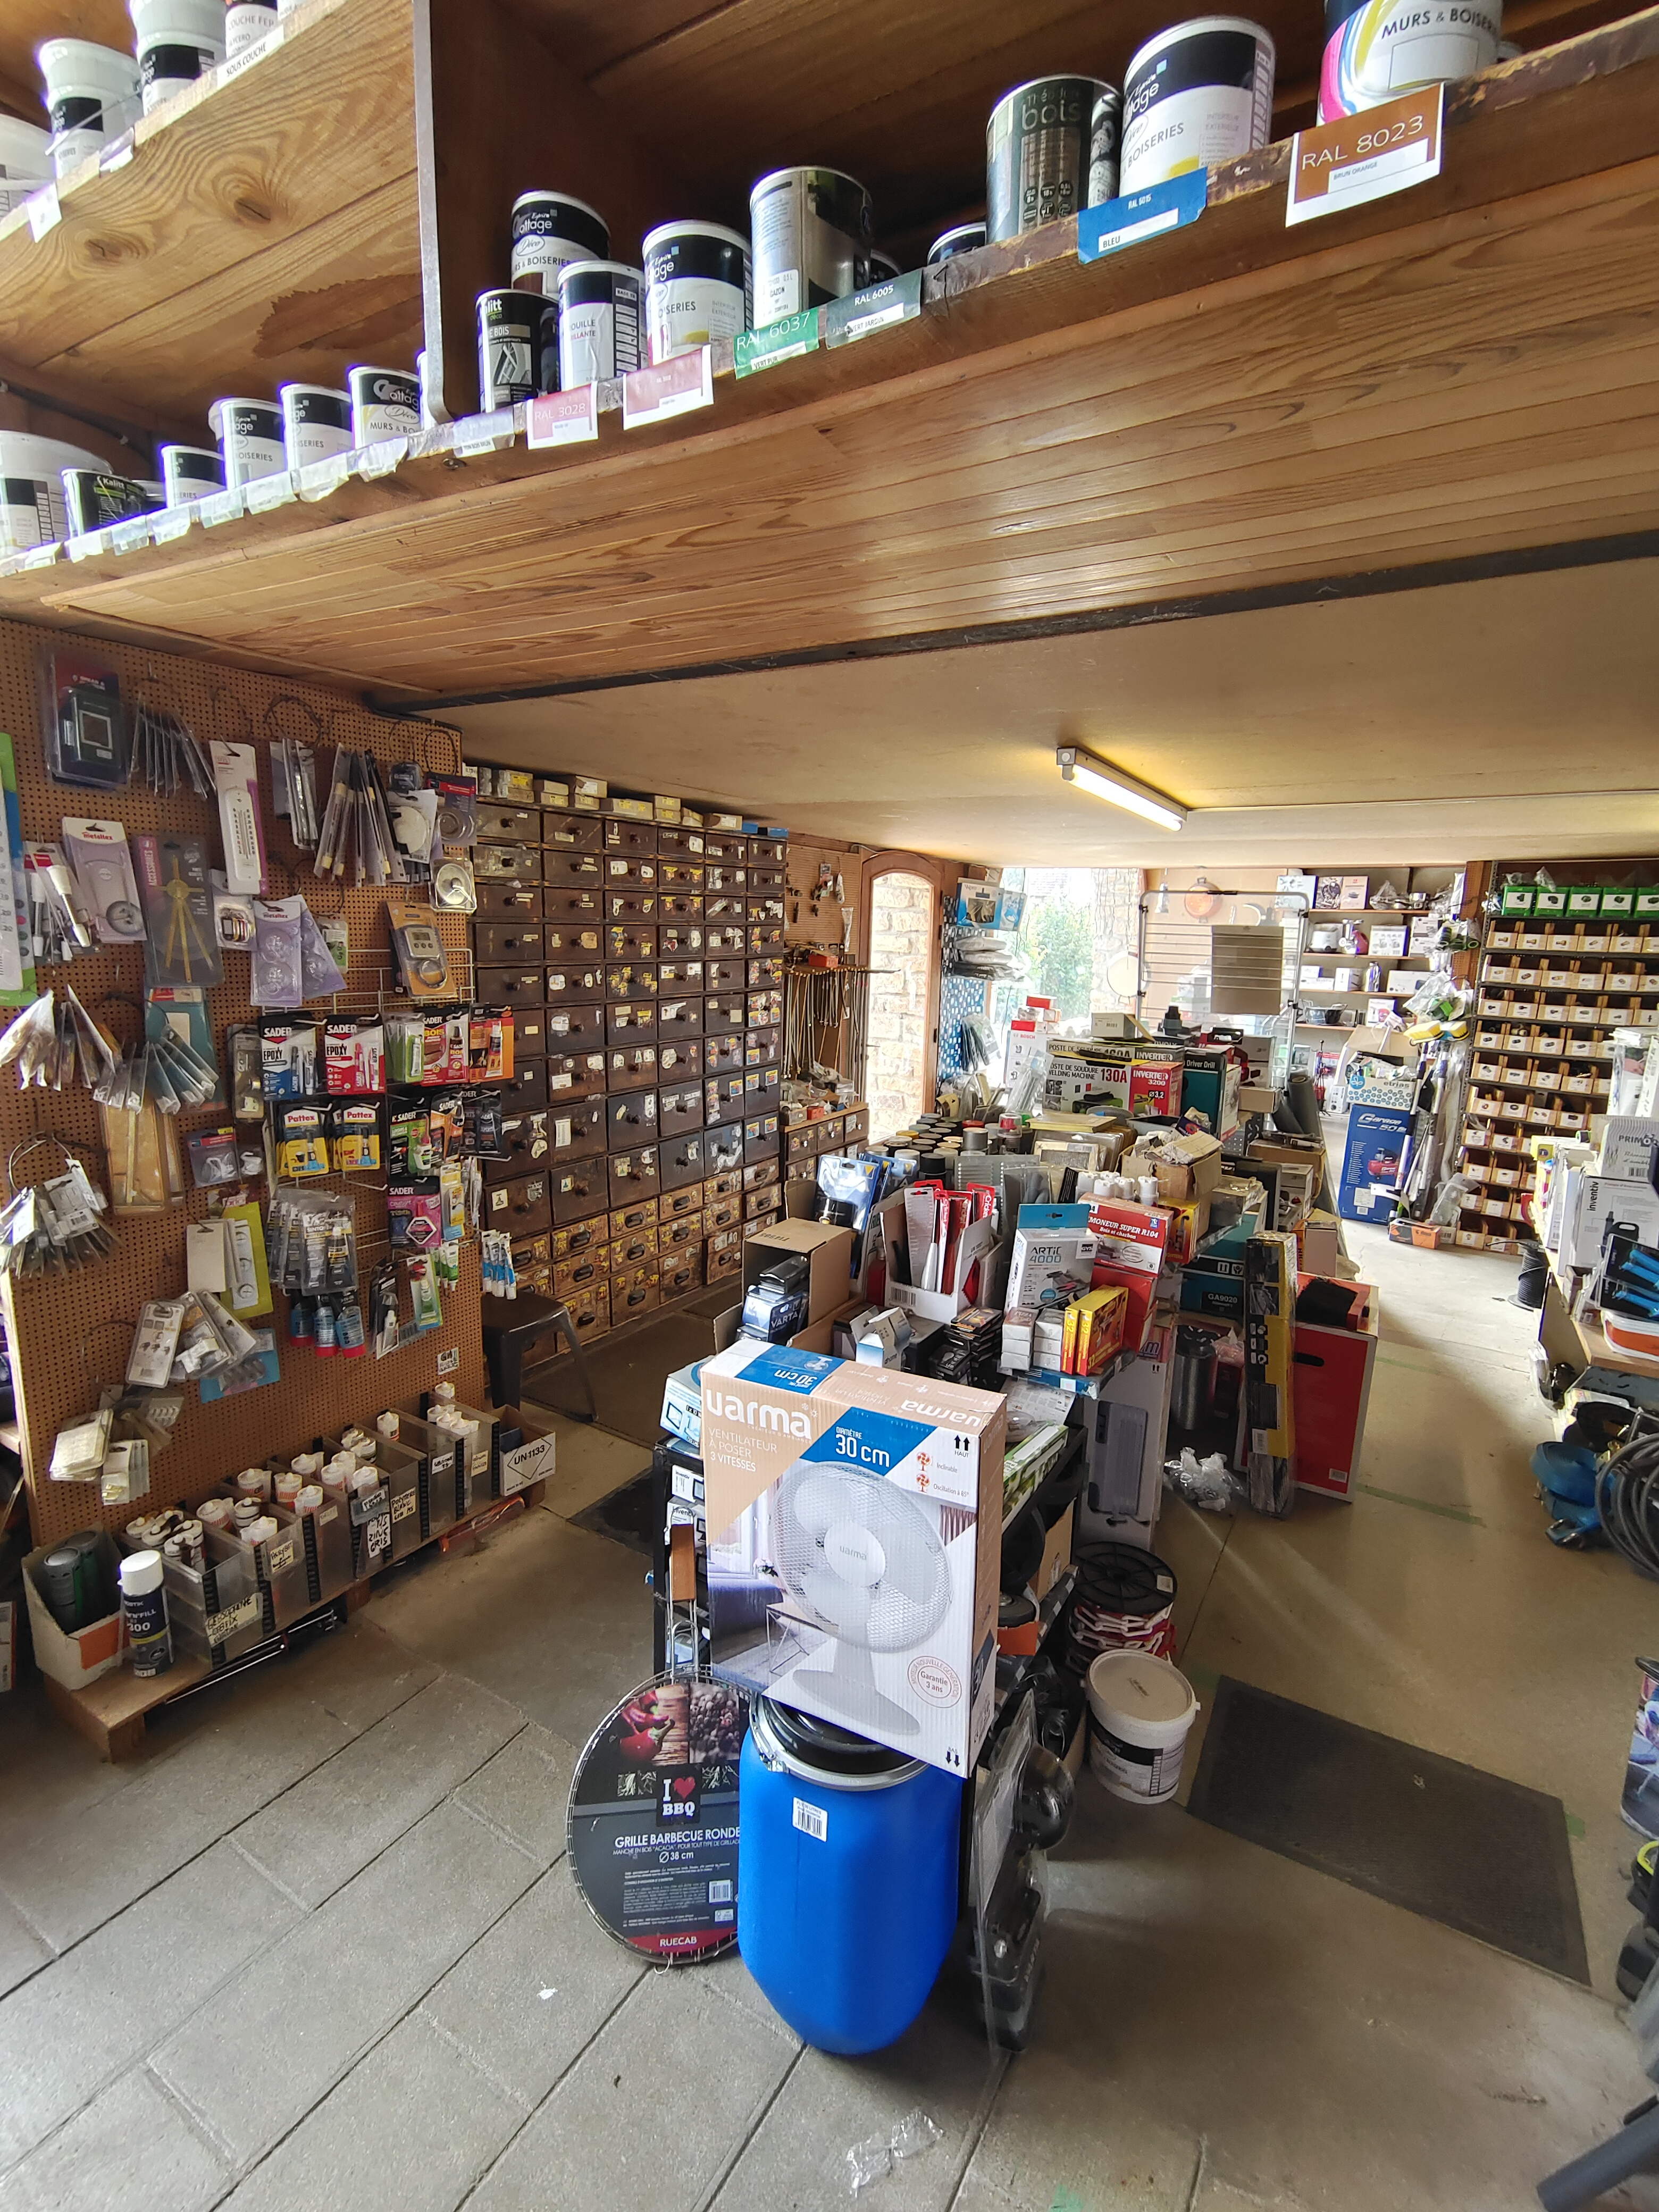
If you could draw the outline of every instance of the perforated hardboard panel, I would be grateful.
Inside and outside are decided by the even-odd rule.
[[[459,763],[458,742],[445,732],[378,719],[338,692],[7,622],[0,624],[0,726],[15,743],[24,839],[58,839],[64,814],[118,818],[131,833],[166,828],[203,834],[216,862],[222,857],[216,805],[186,793],[163,802],[140,787],[112,794],[53,784],[46,770],[38,689],[40,653],[82,653],[118,671],[128,707],[142,697],[180,716],[199,738],[253,743],[259,755],[261,810],[273,896],[302,891],[320,919],[344,908],[351,951],[341,1011],[369,1012],[387,979],[391,957],[383,890],[341,888],[315,878],[273,809],[268,747],[276,736],[300,738],[319,748],[320,781],[337,742],[373,750],[383,763],[412,757],[441,772]],[[118,1252],[80,1272],[6,1285],[5,1304],[35,1542],[50,1541],[82,1527],[125,1524],[133,1507],[101,1508],[95,1485],[54,1484],[45,1474],[58,1427],[95,1409],[100,1381],[120,1379],[140,1304],[184,1290],[185,1224],[208,1215],[208,1193],[194,1191],[166,1214],[124,1217],[113,1224]],[[204,1407],[192,1385],[169,1448],[153,1459],[149,1505],[195,1498],[249,1462],[305,1449],[314,1437],[412,1398],[437,1380],[439,1354],[459,1350],[453,1381],[464,1402],[483,1402],[478,1249],[468,1240],[459,1285],[443,1292],[443,1324],[385,1358],[324,1358],[286,1342],[286,1308],[279,1293],[268,1323],[276,1332],[281,1370],[277,1383]],[[24,1182],[58,1170],[64,1162],[55,1145],[18,1154],[31,1138],[54,1133],[73,1139],[102,1188],[109,1187],[97,1109],[86,1089],[19,1092],[8,1069],[0,1073],[0,1151]],[[124,1042],[137,1039],[143,1025],[143,949],[137,945],[100,951],[39,975],[40,985],[69,981],[92,1014]],[[325,1186],[353,1192],[365,1275],[387,1251],[384,1176],[331,1176]],[[250,1018],[247,955],[225,953],[226,982],[209,997],[215,1045],[222,1060],[227,1027]],[[441,916],[441,934],[455,956],[470,960],[466,916]],[[179,1116],[180,1136],[229,1121],[228,1108],[204,1108]],[[325,1019],[335,1001],[318,1000],[307,1007]]]

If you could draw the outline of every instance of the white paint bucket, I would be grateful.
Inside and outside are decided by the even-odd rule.
[[[36,52],[45,86],[43,102],[49,114],[51,154],[55,173],[61,177],[82,161],[96,156],[104,142],[133,125],[141,112],[139,68],[131,56],[88,41],[64,39],[46,41]]]
[[[987,243],[986,224],[981,221],[958,225],[940,234],[930,244],[926,258],[927,266],[937,266],[963,253],[978,251]]]
[[[223,462],[218,451],[174,444],[162,446],[159,452],[165,501],[167,507],[176,507],[212,494],[224,488]]]
[[[51,178],[52,173],[48,132],[16,118],[0,115],[0,216],[11,213]]]
[[[1104,1652],[1090,1665],[1086,1679],[1090,1764],[1108,1792],[1128,1802],[1147,1804],[1168,1801],[1179,1785],[1188,1735],[1199,1704],[1188,1680],[1168,1661],[1138,1650]]]
[[[417,434],[422,426],[420,382],[414,372],[360,366],[349,370],[347,380],[350,396],[353,444],[360,448],[384,439]]]
[[[260,43],[276,26],[279,16],[275,0],[232,0],[225,13],[226,58],[233,61]]]
[[[226,58],[226,19],[224,0],[129,0],[129,12],[134,22],[143,112],[147,113],[184,90]]]
[[[1498,58],[1502,21],[1501,0],[1327,0],[1327,39],[1320,79],[1317,113],[1321,124],[1356,113],[1431,82],[1455,81],[1493,65]]]
[[[101,469],[100,457],[62,442],[21,432],[0,431],[0,545],[12,551],[62,540],[69,532],[62,478],[64,469]]]
[[[1214,16],[1176,26],[1144,45],[1133,58],[1125,81],[1120,192],[1124,197],[1193,169],[1212,167],[1263,147],[1269,142],[1276,55],[1269,33],[1246,19]]]
[[[776,171],[758,180],[750,194],[753,269],[752,278],[754,323],[757,329],[810,307],[852,295],[872,280],[868,268],[874,226],[869,191],[852,178],[830,168],[805,167]]]
[[[236,488],[264,477],[284,471],[289,466],[283,437],[283,420],[281,408],[270,401],[233,398],[216,400],[209,410],[209,423],[218,442],[226,488]]]
[[[510,285],[514,289],[555,296],[560,270],[569,262],[604,259],[610,252],[609,226],[591,205],[569,195],[550,191],[535,191],[520,195],[514,203],[511,216]]]
[[[345,391],[290,382],[279,387],[278,397],[282,407],[286,465],[291,471],[352,449],[352,399]]]
[[[643,240],[646,333],[649,362],[654,366],[721,338],[732,338],[750,325],[751,312],[750,258],[748,241],[734,231],[713,223],[679,221],[657,227]]]
[[[641,319],[644,273],[621,264],[599,259],[566,263],[558,272],[556,322],[557,382],[562,391],[620,376],[641,366]],[[545,324],[544,327],[544,386],[551,386],[545,371]]]

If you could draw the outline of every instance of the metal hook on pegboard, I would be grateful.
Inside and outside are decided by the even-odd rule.
[[[422,763],[429,772],[459,774],[465,764],[462,733],[453,726],[434,721],[425,724],[425,735],[422,740]],[[447,769],[440,767],[432,758],[431,745],[433,738],[440,736],[448,738],[451,758]]]
[[[287,734],[276,724],[277,710],[291,705],[307,719],[311,726],[309,738],[301,739],[320,748],[326,741],[331,724],[326,725],[318,710],[298,695],[290,692],[277,695],[268,702],[262,718],[262,732],[269,741]]]
[[[100,1398],[106,1390],[122,1389],[124,1382],[108,1382],[93,1364],[89,1355],[90,1340],[100,1334],[118,1328],[131,1332],[137,1327],[137,1321],[125,1316],[114,1316],[91,1323],[81,1339],[80,1352],[83,1372]]]
[[[102,1148],[84,1139],[71,1137],[53,1127],[41,1131],[23,1140],[11,1149],[5,1161],[5,1175],[9,1198],[16,1196],[19,1187],[15,1177],[15,1162],[31,1151],[47,1145],[55,1145],[65,1152],[95,1153]]]
[[[257,737],[251,711],[245,702],[235,692],[219,685],[210,694],[209,705],[210,719],[216,718],[222,709],[234,709],[240,720],[228,741],[253,743]]]

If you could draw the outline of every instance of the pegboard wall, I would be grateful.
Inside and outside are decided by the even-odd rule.
[[[80,651],[117,670],[129,708],[142,698],[180,717],[199,738],[252,743],[259,757],[261,813],[273,896],[303,892],[319,920],[343,911],[350,941],[346,994],[307,1003],[307,1013],[369,1012],[392,981],[385,889],[342,887],[315,878],[273,809],[268,747],[276,737],[297,738],[316,748],[320,786],[337,742],[373,751],[384,764],[414,757],[438,773],[459,765],[459,740],[441,729],[380,720],[338,692],[7,622],[0,624],[0,725],[15,744],[24,840],[59,839],[64,814],[118,818],[130,833],[165,829],[202,834],[214,859],[222,856],[216,805],[186,791],[163,801],[139,785],[113,794],[58,786],[46,775],[39,702],[39,655]],[[185,1224],[207,1217],[209,1193],[191,1190],[180,1206],[113,1221],[117,1252],[80,1270],[5,1285],[5,1307],[34,1541],[49,1542],[82,1527],[125,1524],[134,1506],[101,1507],[95,1485],[54,1484],[45,1474],[58,1427],[95,1410],[100,1382],[118,1382],[143,1301],[184,1291]],[[274,1328],[282,1372],[276,1383],[204,1407],[191,1385],[169,1447],[151,1459],[150,1507],[199,1497],[246,1463],[306,1449],[315,1437],[413,1398],[436,1381],[441,1352],[459,1352],[451,1377],[463,1402],[484,1402],[478,1246],[467,1240],[458,1285],[443,1290],[443,1324],[386,1358],[325,1358],[288,1343],[285,1301],[276,1292],[274,1314],[252,1325]],[[109,1188],[98,1109],[86,1088],[18,1092],[11,1070],[0,1071],[0,1153],[24,1183],[61,1170],[66,1138],[103,1188]],[[37,975],[37,988],[69,981],[92,1016],[125,1044],[143,1034],[143,946],[102,950]],[[384,1174],[318,1179],[355,1195],[361,1268],[365,1279],[388,1250]],[[210,1020],[222,1067],[226,1029],[249,1018],[247,954],[225,952],[225,984],[209,994]],[[228,1105],[187,1110],[178,1118],[181,1137],[229,1121]],[[440,932],[453,954],[470,961],[466,915],[441,915]],[[52,1140],[25,1154],[18,1149],[41,1137]]]

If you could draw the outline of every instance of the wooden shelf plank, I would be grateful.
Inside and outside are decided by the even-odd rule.
[[[714,410],[628,436],[607,413],[594,446],[459,459],[447,435],[431,438],[393,477],[133,553],[0,578],[0,610],[434,700],[922,636],[937,642],[1023,619],[1065,621],[1104,609],[1576,542],[1659,526],[1659,9],[1630,22],[1489,73],[1449,94],[1445,175],[1401,198],[1286,231],[1283,146],[1213,174],[1211,207],[1198,225],[1093,266],[1079,264],[1067,224],[929,272],[930,311],[908,325],[718,388]],[[343,0],[309,0],[319,35]]]

